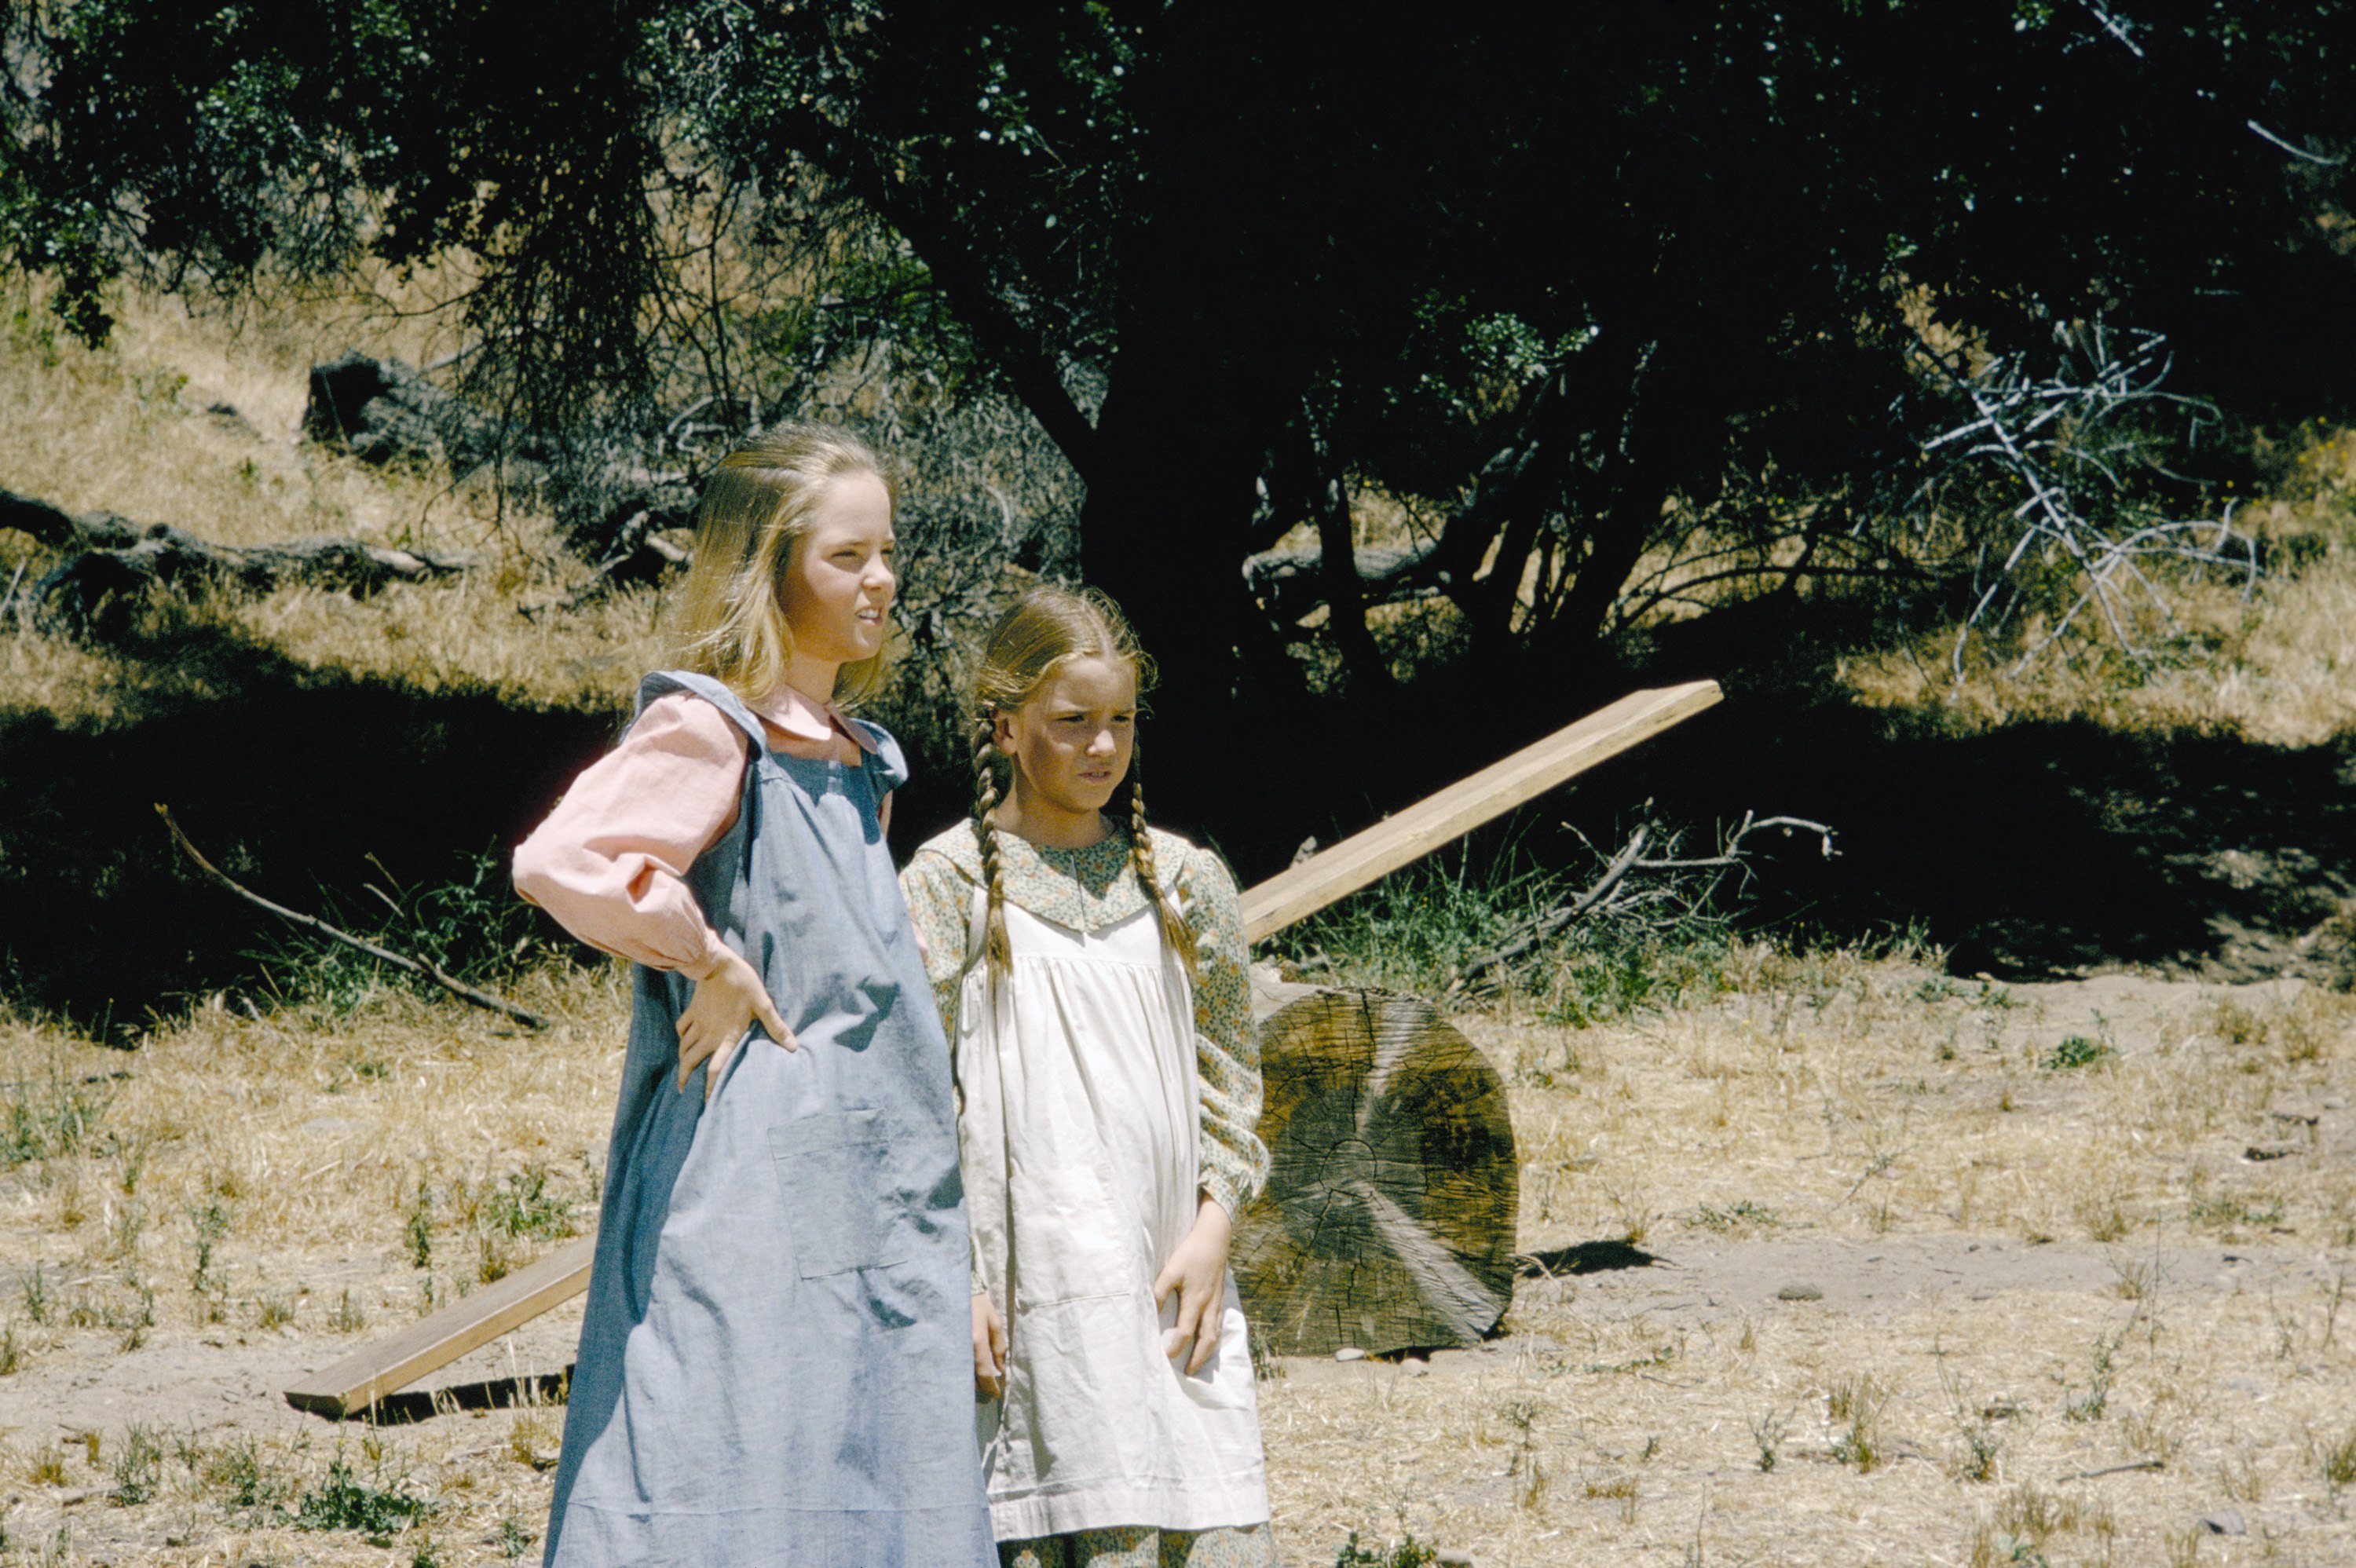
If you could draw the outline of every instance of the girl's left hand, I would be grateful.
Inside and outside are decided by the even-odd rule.
[[[1175,1291],[1179,1299],[1175,1327],[1165,1335],[1165,1353],[1173,1358],[1192,1344],[1185,1371],[1197,1374],[1217,1348],[1225,1305],[1225,1280],[1231,1234],[1230,1220],[1219,1204],[1206,1195],[1202,1199],[1194,1225],[1172,1253],[1152,1285],[1157,1307]]]

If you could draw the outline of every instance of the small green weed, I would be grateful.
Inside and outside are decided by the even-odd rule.
[[[2241,1194],[2220,1192],[2194,1199],[2188,1207],[2188,1217],[2196,1224],[2222,1232],[2244,1228],[2268,1228],[2281,1224],[2286,1215],[2280,1201]]]
[[[2322,1477],[2334,1495],[2356,1480],[2356,1426],[2352,1426],[2341,1437],[2323,1449],[2320,1457]]]
[[[2065,1384],[2063,1412],[2066,1420],[2073,1422],[2092,1422],[2103,1419],[2115,1373],[2115,1358],[2117,1339],[2097,1339],[2092,1358],[2092,1373],[2089,1386],[2082,1395],[2073,1385]]]
[[[358,1532],[378,1548],[389,1545],[391,1538],[428,1516],[431,1504],[396,1490],[357,1481],[348,1464],[339,1453],[331,1459],[325,1482],[303,1494],[291,1521],[296,1529],[311,1531],[344,1530]]]
[[[216,1249],[230,1230],[230,1214],[217,1200],[191,1211],[193,1263],[190,1285],[199,1302],[199,1322],[206,1323],[220,1322],[226,1314],[227,1276],[216,1267]]]
[[[1887,1457],[1881,1439],[1880,1420],[1888,1393],[1873,1377],[1863,1374],[1837,1382],[1827,1397],[1828,1417],[1839,1430],[1833,1452],[1837,1462],[1854,1465],[1863,1475],[1881,1466]]]
[[[287,1483],[264,1463],[257,1442],[251,1436],[209,1453],[190,1467],[204,1486],[220,1495],[230,1508],[250,1510],[275,1508],[287,1493]]]
[[[1437,1561],[1437,1549],[1418,1541],[1411,1534],[1398,1545],[1389,1549],[1361,1547],[1357,1533],[1353,1531],[1334,1559],[1334,1568],[1427,1568]]]
[[[1708,1205],[1701,1206],[1687,1222],[1689,1226],[1719,1233],[1751,1228],[1767,1228],[1779,1226],[1781,1222],[1774,1211],[1743,1200],[1723,1208]]]
[[[510,1561],[520,1559],[538,1539],[519,1518],[509,1513],[502,1518],[496,1544],[503,1557]]]
[[[2042,1060],[2040,1065],[2048,1072],[2070,1071],[2091,1066],[2115,1055],[2115,1050],[2105,1041],[2088,1036],[2073,1034],[2063,1039]]]
[[[432,1193],[427,1184],[422,1177],[405,1217],[405,1235],[415,1268],[423,1270],[431,1267],[433,1255],[432,1236]]]
[[[55,1068],[43,1084],[12,1086],[0,1102],[0,1168],[11,1168],[37,1160],[48,1160],[71,1155],[91,1147],[107,1103],[80,1083],[70,1083]]]
[[[1776,1412],[1771,1409],[1751,1419],[1751,1429],[1758,1452],[1758,1467],[1762,1472],[1773,1472],[1780,1461],[1780,1450],[1793,1411]]]
[[[113,1464],[112,1472],[116,1483],[108,1499],[118,1507],[136,1507],[152,1500],[161,1481],[163,1450],[146,1427],[135,1424],[127,1428],[124,1442]]]
[[[475,1200],[475,1220],[479,1226],[514,1237],[559,1239],[577,1233],[573,1201],[560,1191],[552,1190],[547,1168],[535,1163],[507,1176],[499,1185],[487,1186]]]

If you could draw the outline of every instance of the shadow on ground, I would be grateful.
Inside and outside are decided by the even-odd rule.
[[[1758,888],[1763,917],[1842,939],[1912,927],[1949,950],[1955,971],[2028,979],[2128,964],[2188,968],[2219,978],[2346,976],[2356,883],[2356,746],[2283,750],[2211,735],[2118,735],[2088,724],[2028,724],[1964,739],[1906,729],[1885,715],[1730,682],[1727,703],[1604,767],[1473,841],[1476,857],[1516,832],[1525,847],[1574,864],[1565,817],[1601,842],[1641,813],[1705,829],[1751,811],[1815,817],[1837,827],[1841,855],[1827,863],[1805,836],[1769,848]],[[413,886],[457,877],[475,855],[509,848],[612,738],[613,717],[513,707],[488,696],[323,675],[217,633],[199,648],[182,639],[148,655],[202,666],[203,680],[138,720],[101,731],[64,729],[42,711],[0,711],[0,983],[17,1003],[117,1035],[208,991],[257,983],[255,952],[282,933],[177,863],[152,806],[168,802],[198,846],[254,890],[306,911],[389,875]],[[1191,747],[1157,740],[1158,816],[1221,844],[1247,883],[1281,869],[1308,833],[1327,843],[1615,696],[1615,689],[1535,684],[1506,692],[1327,711],[1273,746],[1237,731]],[[967,779],[918,779],[902,795],[893,837],[901,855],[966,810]],[[1677,668],[1617,681],[1618,690],[1699,674]]]
[[[0,964],[14,1000],[115,1039],[199,992],[259,983],[260,966],[250,955],[283,936],[269,919],[193,876],[177,859],[153,806],[165,802],[207,856],[251,888],[304,912],[321,912],[325,889],[351,908],[367,882],[429,885],[461,876],[476,855],[511,844],[612,734],[611,718],[516,709],[482,695],[439,693],[306,671],[263,649],[222,643],[205,650],[207,694],[169,701],[138,721],[99,731],[62,728],[45,711],[0,711]]]
[[[1692,830],[1688,849],[1748,812],[1815,818],[1837,829],[1838,858],[1826,861],[1805,833],[1767,846],[1754,889],[1761,919],[1843,940],[1912,929],[1948,950],[1954,972],[2031,980],[2122,965],[2150,965],[2232,981],[2287,975],[2345,983],[2356,936],[2356,742],[2292,750],[2189,732],[2123,735],[2089,723],[2022,723],[1975,737],[1939,733],[1919,721],[1733,679],[1724,704],[1623,755],[1473,839],[1474,859],[1510,840],[1550,863],[1589,864],[1564,821],[1606,845],[1643,816]],[[1282,869],[1307,832],[1327,844],[1629,689],[1714,673],[1707,667],[1657,670],[1532,705],[1532,688],[1410,703],[1318,740],[1340,805],[1317,806],[1296,773],[1238,783],[1239,795],[1286,807],[1229,820],[1219,839],[1247,883]]]

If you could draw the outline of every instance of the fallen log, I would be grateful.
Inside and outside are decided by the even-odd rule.
[[[87,624],[105,601],[156,581],[173,585],[198,581],[262,591],[296,581],[367,594],[396,581],[414,581],[457,573],[475,564],[474,556],[408,549],[344,536],[307,536],[261,545],[230,545],[209,541],[168,524],[142,524],[102,510],[72,515],[49,503],[0,490],[0,527],[25,532],[43,544],[73,552],[37,580],[27,597]]]
[[[1511,1298],[1517,1223],[1517,1159],[1502,1083],[1485,1060],[1426,1002],[1383,993],[1272,985],[1260,976],[1254,986],[1266,1094],[1261,1131],[1272,1152],[1268,1190],[1237,1219],[1232,1253],[1248,1309],[1280,1349],[1355,1345],[1370,1352],[1472,1343],[1493,1329]],[[1632,695],[1244,892],[1247,932],[1254,943],[1719,700],[1717,684],[1702,681]],[[531,1313],[494,1303],[481,1291],[347,1359],[286,1396],[305,1410],[348,1415],[588,1287],[592,1243],[569,1247],[571,1273],[534,1280]]]

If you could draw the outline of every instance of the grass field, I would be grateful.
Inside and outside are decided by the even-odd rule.
[[[1643,953],[1574,954],[1453,1019],[1507,1080],[1523,1163],[1520,1248],[1535,1260],[1494,1341],[1407,1360],[1277,1360],[1259,1386],[1278,1529],[1290,1563],[1325,1568],[1353,1533],[1373,1562],[1412,1563],[1408,1537],[1483,1563],[2356,1563],[2356,998],[2310,978],[2215,985],[2196,965],[2017,986],[1957,976],[1921,944],[1795,944],[1711,929]],[[548,958],[512,972],[514,997],[552,1019],[541,1033],[387,983],[222,988],[98,1039],[23,1008],[0,1019],[0,1563],[487,1564],[537,1555],[562,1409],[453,1407],[374,1426],[298,1415],[277,1391],[362,1341],[526,1263],[591,1223],[627,1002],[620,973]],[[607,712],[654,645],[652,593],[624,593],[579,616],[521,616],[570,581],[536,523],[421,474],[373,471],[294,443],[302,365],[359,328],[321,305],[238,338],[150,304],[110,356],[59,346],[25,315],[0,348],[0,396],[16,434],[0,485],[232,539],[418,529],[488,552],[494,564],[455,584],[350,601],[309,590],[174,611],[324,677]],[[1961,732],[2063,718],[2135,732],[2197,731],[2296,749],[2342,745],[2356,719],[2356,553],[2345,503],[2356,449],[2328,432],[2306,441],[2256,514],[2286,571],[2252,595],[2189,590],[2176,655],[2132,679],[2093,648],[2009,682],[1978,669],[1958,688],[1935,676],[1941,637],[1845,654],[1834,673],[1851,701]],[[97,732],[206,709],[208,666],[77,643],[18,622],[0,631],[0,707]],[[578,1309],[552,1316],[436,1376],[444,1389],[506,1382],[535,1399],[568,1360]],[[1326,928],[1336,973],[1422,985],[1431,964],[1374,920]],[[0,533],[0,582],[34,554]]]

